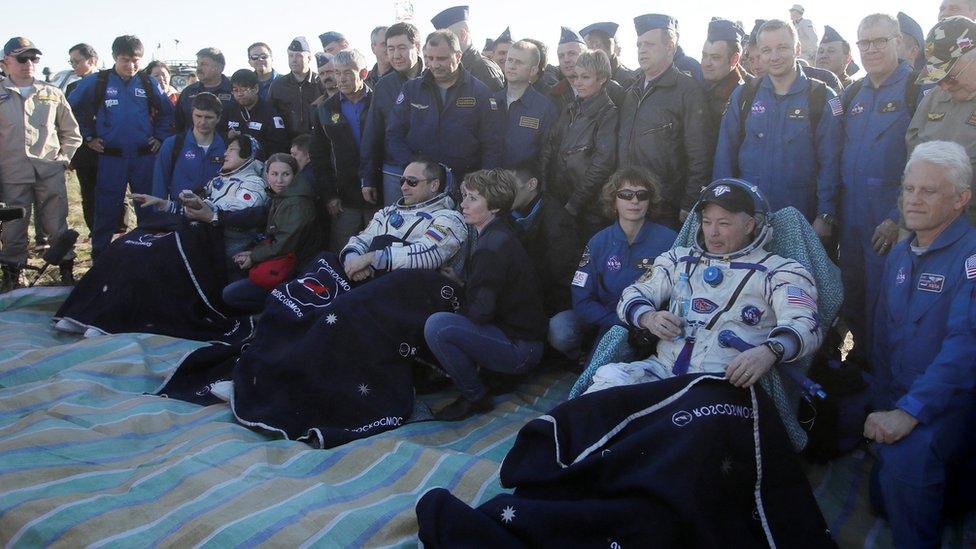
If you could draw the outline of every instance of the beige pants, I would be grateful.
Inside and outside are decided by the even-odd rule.
[[[64,170],[56,170],[53,174],[43,177],[35,171],[35,181],[15,183],[3,182],[0,186],[0,201],[5,202],[8,207],[23,207],[27,213],[24,218],[12,221],[4,222],[0,228],[0,263],[10,265],[22,266],[27,262],[28,229],[32,206],[36,203],[38,207],[38,220],[45,234],[49,235],[52,242],[67,229],[68,204]],[[74,252],[64,259],[74,259]]]

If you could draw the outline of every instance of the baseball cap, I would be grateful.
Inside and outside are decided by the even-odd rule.
[[[755,215],[755,201],[752,195],[741,186],[733,182],[728,183],[718,180],[706,188],[703,192],[698,204],[698,211],[701,212],[707,204],[715,204],[730,212],[736,213],[741,211],[750,215]]]
[[[976,22],[964,16],[954,16],[945,19],[936,24],[930,31],[926,39],[925,50],[926,71],[916,80],[920,84],[931,84],[938,83],[946,77],[958,59],[976,46]]]
[[[28,39],[24,37],[14,37],[7,41],[4,47],[4,56],[11,55],[17,55],[32,51],[41,56],[42,52]]]

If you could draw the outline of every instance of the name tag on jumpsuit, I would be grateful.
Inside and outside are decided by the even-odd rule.
[[[943,289],[945,280],[945,276],[936,274],[926,273],[922,273],[919,278],[917,289],[930,292],[941,293]]]

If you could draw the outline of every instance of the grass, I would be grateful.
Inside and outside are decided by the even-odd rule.
[[[89,232],[84,220],[81,204],[80,188],[74,172],[67,172],[66,182],[69,206],[68,219],[68,227],[79,232],[80,236],[75,247],[76,256],[74,269],[75,279],[80,279],[88,270],[91,266],[91,247],[88,237]],[[60,278],[56,266],[50,266],[36,284],[40,286],[60,285]],[[32,249],[28,260],[29,264],[38,267],[42,266],[43,262],[40,258],[41,253]],[[36,275],[36,271],[27,270],[24,275],[25,283],[29,283]],[[32,247],[34,239],[34,225],[32,221],[29,226],[29,242]]]

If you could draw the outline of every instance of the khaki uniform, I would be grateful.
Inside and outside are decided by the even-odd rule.
[[[815,65],[816,56],[820,42],[812,21],[804,18],[795,24],[798,40],[801,46],[801,58],[806,60],[811,66]]]
[[[920,103],[906,133],[906,139],[909,155],[919,143],[939,140],[960,143],[965,149],[976,171],[976,99],[960,102],[952,100],[950,94],[938,88],[933,88]],[[968,216],[971,223],[976,223],[976,201],[971,201],[968,208]],[[976,194],[976,181],[972,181],[973,189]]]
[[[7,77],[0,80],[0,200],[12,207],[24,207],[28,213],[24,219],[4,223],[0,235],[0,264],[23,265],[27,258],[27,234],[31,208],[34,203],[38,204],[41,226],[46,234],[56,237],[67,230],[67,215],[68,207],[65,183],[65,171],[73,155],[82,142],[77,122],[61,89],[36,80],[26,96],[22,96],[20,88]]]

